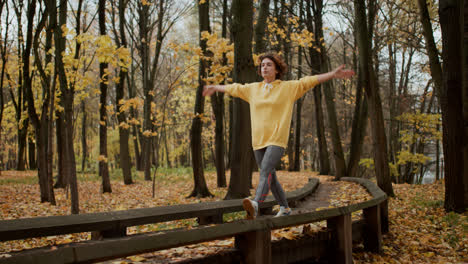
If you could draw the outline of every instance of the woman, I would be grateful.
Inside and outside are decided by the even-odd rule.
[[[328,73],[305,77],[295,81],[280,81],[281,76],[287,72],[287,65],[279,55],[274,53],[268,53],[259,57],[260,65],[257,72],[263,77],[263,81],[243,85],[239,84],[223,85],[205,85],[202,96],[209,96],[216,92],[226,92],[232,96],[241,98],[249,103],[251,116],[252,142],[255,156],[260,172],[260,177],[255,196],[253,200],[247,198],[243,200],[243,206],[247,213],[247,219],[254,219],[258,214],[258,204],[263,202],[271,188],[273,194],[280,207],[276,217],[292,214],[288,205],[285,194],[276,176],[275,169],[281,158],[287,145],[294,102],[316,85],[334,78],[349,78],[355,74],[352,70],[345,70],[343,65]]]

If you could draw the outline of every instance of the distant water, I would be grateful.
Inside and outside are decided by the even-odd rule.
[[[431,171],[427,171],[424,175],[423,177],[422,184],[430,184],[434,182],[435,180],[435,174]]]

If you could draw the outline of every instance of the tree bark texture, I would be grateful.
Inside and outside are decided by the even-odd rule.
[[[102,192],[104,193],[108,192],[108,193],[112,192],[109,175],[108,161],[107,140],[107,100],[108,80],[107,73],[108,67],[108,63],[100,62],[99,66],[100,86],[100,104],[99,145],[99,153],[101,158],[99,161],[99,174],[102,179]],[[102,36],[106,35],[105,13],[106,5],[106,0],[99,0],[98,5],[99,21],[99,25],[100,35]]]
[[[119,158],[124,180],[124,184],[128,185],[133,183],[131,171],[131,160],[129,146],[129,135],[130,133],[129,128],[126,128],[119,126],[119,141],[120,153]],[[126,113],[120,110],[120,102],[124,99],[125,83],[127,76],[127,71],[121,67],[119,71],[119,78],[120,80],[116,88],[116,96],[117,118],[120,124],[127,122]],[[125,48],[127,47],[127,43],[125,31],[125,11],[128,1],[119,0],[118,8],[119,16],[119,24],[120,42],[120,46]]]
[[[325,136],[324,119],[323,111],[322,106],[322,90],[321,85],[317,85],[313,90],[314,101],[315,115],[316,127],[318,144],[319,152],[319,174],[324,175],[328,175],[330,172],[330,164],[328,151],[327,144]],[[312,74],[318,74],[321,69],[321,63],[320,54],[313,47],[309,48],[310,66],[312,70]],[[311,2],[307,1],[307,18],[306,22],[307,28],[310,32],[316,32],[316,27],[313,15],[313,11],[315,8],[315,2]],[[320,45],[319,41],[316,45]]]
[[[192,121],[192,125],[190,133],[191,139],[192,164],[194,180],[194,189],[188,197],[203,197],[212,196],[208,189],[204,175],[204,171],[202,149],[202,142],[201,138],[202,128],[202,122],[200,116],[204,111],[204,98],[202,95],[203,89],[205,82],[203,79],[207,77],[208,62],[201,57],[199,64],[199,74],[198,87],[196,93],[195,107],[194,111],[195,116]],[[199,35],[200,39],[200,46],[205,57],[207,54],[207,41],[200,38],[203,31],[211,32],[209,24],[209,0],[198,6],[199,12],[199,21],[200,31]]]
[[[465,191],[464,180],[467,175],[463,164],[464,146],[468,141],[464,136],[464,122],[460,122],[460,117],[463,117],[463,56],[459,56],[463,53],[463,8],[462,1],[457,1],[441,0],[439,3],[439,13],[442,35],[442,42],[443,74],[444,88],[441,92],[440,104],[442,109],[443,137],[443,146],[445,165],[445,199],[444,206],[447,211],[454,211],[460,213],[466,212],[466,198],[464,197],[468,195]]]
[[[63,163],[64,176],[70,186],[71,200],[71,210],[72,214],[79,214],[79,206],[78,189],[76,173],[76,163],[73,144],[73,109],[74,89],[72,86],[68,87],[67,77],[65,71],[62,54],[65,50],[66,41],[61,28],[66,24],[67,12],[67,0],[60,0],[59,5],[59,13],[58,24],[57,21],[57,3],[53,0],[48,0],[48,8],[51,19],[56,20],[51,24],[55,25],[54,33],[55,49],[55,62],[59,78],[59,82],[61,91],[61,104],[65,111],[60,113],[64,125],[63,130]]]
[[[227,193],[225,199],[231,199],[242,198],[250,195],[249,188],[251,183],[252,167],[253,167],[251,133],[250,112],[248,103],[245,102],[238,98],[233,98],[233,105],[232,145],[231,156],[231,177]],[[253,19],[253,0],[233,0],[231,11],[233,15],[231,31],[234,39],[234,82],[241,83],[248,83],[256,80],[256,75],[252,55]]]
[[[394,196],[394,194],[391,182],[388,160],[387,143],[383,115],[382,106],[372,61],[371,52],[371,45],[368,33],[368,28],[366,16],[366,7],[365,0],[354,0],[354,4],[356,19],[356,29],[357,29],[360,69],[363,74],[363,84],[368,101],[369,111],[371,120],[372,132],[372,136],[374,147],[374,153],[375,171],[378,185],[388,196]]]

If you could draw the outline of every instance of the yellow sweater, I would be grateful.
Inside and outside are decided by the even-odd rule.
[[[232,96],[241,98],[250,104],[252,135],[252,141],[253,149],[256,150],[272,145],[274,145],[286,148],[288,140],[294,103],[298,99],[306,93],[310,89],[319,83],[316,76],[309,76],[293,81],[286,81],[276,80],[270,84],[263,82],[259,82],[242,85],[240,84],[233,84],[225,86],[225,91]]]

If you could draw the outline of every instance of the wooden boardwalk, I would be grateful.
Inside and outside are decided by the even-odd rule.
[[[382,232],[388,231],[387,196],[373,183],[367,180],[352,178],[343,178],[343,180],[357,182],[366,188],[373,198],[364,202],[347,206],[307,212],[297,211],[294,215],[277,218],[264,217],[254,220],[242,220],[229,223],[222,223],[223,213],[242,211],[241,200],[234,200],[131,210],[103,213],[47,217],[0,221],[0,241],[92,231],[94,240],[46,248],[33,249],[11,254],[11,257],[0,259],[0,263],[73,263],[101,261],[208,241],[233,237],[235,238],[235,249],[227,256],[222,257],[221,262],[217,262],[215,255],[211,263],[236,263],[240,260],[244,263],[282,263],[295,262],[313,258],[326,258],[332,263],[352,263],[352,242],[362,240],[367,250],[374,252],[381,252]],[[271,230],[322,221],[327,220],[327,230],[310,239],[276,243],[271,241]],[[126,227],[195,217],[199,219],[200,226],[187,230],[177,230],[126,236]],[[315,191],[320,192],[318,179],[312,179],[307,185],[298,190],[286,194],[291,206],[305,204],[304,199],[311,196]],[[363,210],[363,219],[353,223],[351,219],[351,212]],[[264,211],[271,210],[275,202],[271,196],[260,208]]]

